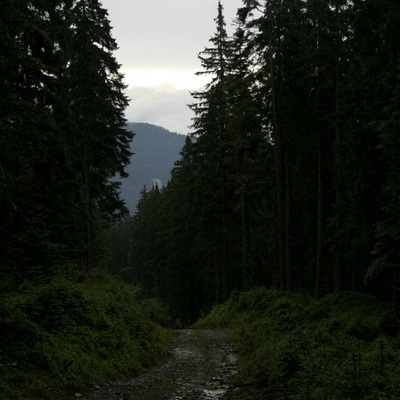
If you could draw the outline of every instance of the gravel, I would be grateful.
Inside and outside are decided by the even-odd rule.
[[[232,344],[228,339],[226,330],[188,330],[178,330],[176,344],[167,363],[141,376],[125,381],[111,382],[104,385],[94,387],[86,394],[76,393],[70,400],[78,399],[85,400],[189,400],[212,400],[225,399],[231,390],[230,379],[236,372],[236,355]]]

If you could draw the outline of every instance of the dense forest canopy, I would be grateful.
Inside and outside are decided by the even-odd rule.
[[[141,285],[144,291],[165,300],[176,318],[192,322],[207,307],[227,298],[233,289],[242,290],[261,285],[288,291],[306,291],[317,298],[333,292],[348,290],[368,292],[399,307],[400,226],[399,129],[400,6],[397,1],[299,0],[245,0],[238,11],[233,35],[227,34],[222,5],[218,6],[215,33],[199,55],[202,69],[199,73],[209,75],[209,83],[204,89],[193,93],[193,126],[167,187],[143,192],[136,215],[122,227],[130,231],[129,260],[120,271],[123,276]]]
[[[50,278],[69,268],[89,272],[94,265],[108,264],[111,271],[141,286],[144,292],[168,303],[174,318],[190,322],[211,305],[223,301],[236,289],[243,290],[262,285],[286,291],[306,291],[317,298],[335,291],[350,290],[369,292],[397,307],[399,303],[400,215],[399,192],[399,105],[400,5],[395,0],[244,0],[236,16],[233,33],[228,35],[222,4],[218,3],[215,32],[199,55],[200,73],[209,76],[209,82],[203,89],[192,93],[193,126],[167,186],[144,190],[136,214],[118,225],[114,223],[128,214],[119,195],[118,177],[125,177],[133,134],[125,129],[124,111],[127,105],[123,81],[114,53],[117,48],[106,12],[98,0],[36,1],[0,1],[0,88],[1,92],[0,137],[1,152],[0,177],[0,265],[5,291],[26,280],[37,281]],[[108,240],[104,232],[113,224]]]
[[[94,247],[100,228],[124,215],[126,211],[118,193],[119,183],[109,179],[116,175],[123,176],[130,157],[129,144],[134,134],[125,130],[124,111],[128,103],[124,90],[123,78],[114,55],[117,45],[111,34],[111,28],[106,11],[98,0],[34,1],[0,1],[0,83],[1,87],[0,140],[1,153],[0,176],[0,263],[2,280],[18,282],[28,279],[52,278],[62,263],[73,261],[89,271],[95,259]]]

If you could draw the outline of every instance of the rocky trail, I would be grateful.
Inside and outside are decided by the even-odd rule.
[[[236,356],[232,345],[227,338],[227,330],[179,330],[177,336],[175,348],[171,351],[171,356],[167,363],[155,369],[148,373],[127,381],[115,382],[98,387],[85,394],[76,393],[72,399],[91,400],[203,400],[211,400],[226,399],[232,389],[229,384],[229,380],[236,372]]]

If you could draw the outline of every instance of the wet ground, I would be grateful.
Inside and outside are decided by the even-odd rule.
[[[236,357],[234,349],[227,336],[227,330],[179,330],[175,347],[171,352],[171,356],[168,362],[148,373],[128,381],[114,382],[95,388],[87,394],[76,393],[75,397],[84,400],[198,400],[212,400],[225,399],[232,389],[229,383],[230,379],[236,372]]]

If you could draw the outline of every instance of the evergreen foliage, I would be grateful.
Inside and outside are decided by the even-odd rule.
[[[193,320],[211,305],[223,301],[232,290],[242,290],[261,285],[289,292],[305,292],[319,298],[334,292],[352,290],[370,293],[398,308],[399,300],[398,250],[399,246],[398,178],[399,156],[397,134],[398,123],[399,11],[397,3],[390,0],[380,3],[374,0],[359,2],[340,0],[324,1],[271,0],[245,1],[237,13],[232,36],[227,35],[222,4],[218,4],[215,33],[210,39],[210,45],[199,54],[203,74],[210,75],[210,80],[203,90],[194,93],[192,132],[175,167],[171,181],[160,193],[145,194],[132,226],[131,253],[144,261],[142,267],[153,276],[149,291],[166,301],[180,320]],[[156,246],[142,246],[137,220],[146,225]],[[186,299],[194,299],[181,304],[171,299],[178,293]],[[144,267],[152,259],[151,270]],[[128,268],[141,268],[140,262]]]
[[[130,156],[129,145],[133,135],[125,130],[124,111],[128,103],[124,93],[123,77],[113,53],[117,48],[105,10],[97,0],[23,1],[0,1],[0,289],[0,397],[6,399],[50,399],[63,398],[74,388],[83,388],[90,382],[136,374],[151,365],[161,355],[168,336],[150,321],[150,314],[142,310],[136,288],[96,275],[92,280],[78,284],[86,278],[82,267],[86,265],[86,276],[94,265],[101,265],[106,254],[104,234],[111,224],[127,212],[119,196],[119,183],[114,179],[123,176]],[[160,314],[158,321],[165,320]]]
[[[144,350],[156,345],[158,332],[139,309],[131,286],[116,284],[78,284],[73,281],[78,267],[87,274],[110,256],[109,270],[140,287],[145,296],[158,298],[162,304],[149,300],[141,304],[160,321],[166,322],[165,308],[179,327],[195,322],[204,311],[232,296],[227,305],[214,309],[214,316],[231,321],[245,340],[243,349],[255,358],[243,366],[252,382],[295,398],[378,398],[386,393],[398,398],[396,338],[385,337],[398,334],[398,324],[386,306],[376,302],[373,296],[391,305],[395,314],[400,315],[399,105],[400,6],[395,0],[245,0],[236,17],[233,35],[228,35],[222,4],[218,2],[215,33],[199,56],[202,72],[211,78],[203,89],[193,93],[193,125],[167,187],[144,188],[135,216],[124,219],[127,210],[120,198],[118,177],[125,177],[133,134],[125,130],[124,110],[127,105],[122,75],[113,53],[117,48],[106,13],[98,0],[0,1],[0,277],[1,373],[7,378],[0,383],[5,398],[15,397],[17,385],[25,393],[52,398],[48,387],[67,389],[66,376],[71,385],[81,385],[81,381],[138,373],[148,362]],[[34,386],[18,366],[31,370]],[[239,296],[240,291],[261,286],[275,290],[258,289]],[[108,254],[107,238],[111,243],[112,255]],[[115,361],[117,351],[126,358]],[[322,299],[316,304],[310,296]]]
[[[130,160],[129,144],[133,134],[124,129],[125,120],[123,114],[128,103],[123,91],[125,87],[114,55],[117,45],[111,35],[111,29],[106,12],[97,0],[48,2],[35,0],[27,2],[1,2],[1,49],[0,70],[2,94],[0,120],[2,154],[0,168],[0,215],[1,219],[0,242],[0,256],[1,274],[8,274],[20,281],[27,279],[40,279],[40,275],[57,274],[52,269],[55,263],[67,260],[85,261],[88,271],[93,263],[96,229],[113,220],[126,211],[118,193],[119,182],[109,180],[116,175],[125,176],[124,168]]]

